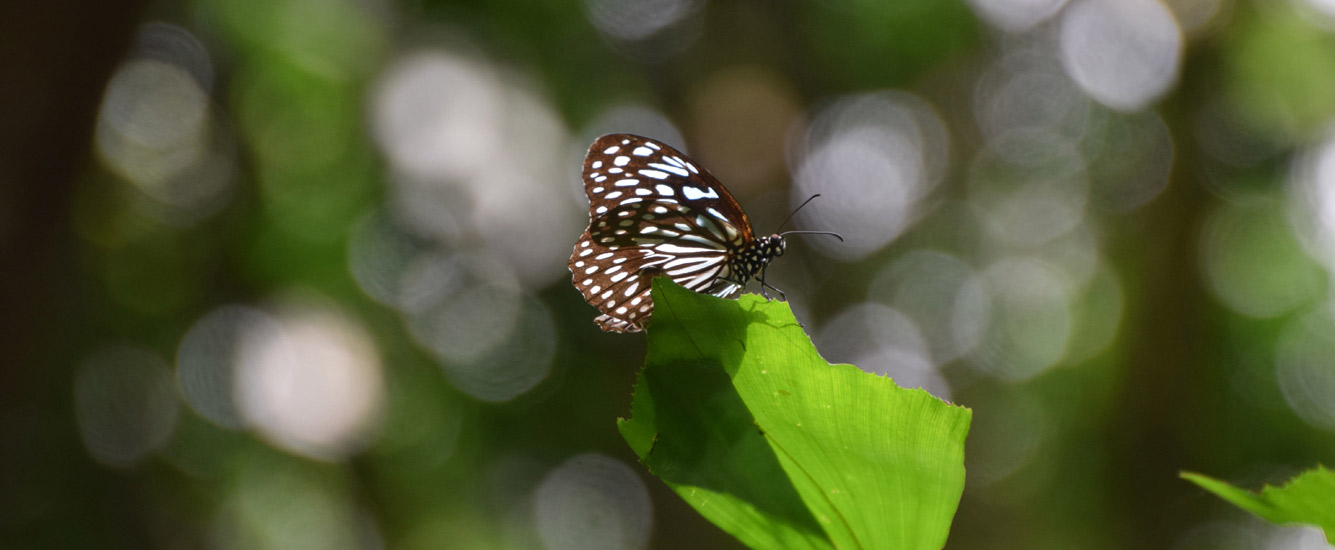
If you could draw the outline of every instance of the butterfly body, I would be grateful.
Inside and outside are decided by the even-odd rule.
[[[724,297],[732,296],[754,277],[764,282],[763,274],[770,261],[784,253],[785,242],[781,234],[755,238],[745,212],[719,181],[676,149],[651,139],[627,134],[611,134],[598,138],[590,148],[583,166],[583,177],[590,204],[590,224],[576,244],[568,264],[576,288],[603,314],[594,321],[605,331],[630,332],[640,331],[653,312],[650,279],[663,275],[693,291]]]

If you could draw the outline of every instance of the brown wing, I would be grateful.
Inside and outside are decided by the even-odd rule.
[[[604,331],[639,332],[653,312],[649,281],[653,276],[664,275],[690,289],[717,295],[729,295],[739,288],[730,278],[729,256],[753,239],[746,215],[718,181],[670,146],[646,138],[625,134],[612,134],[598,139],[591,147],[584,165],[585,188],[590,200],[590,225],[578,240],[568,264],[576,288],[604,314],[595,320]]]
[[[648,138],[627,134],[609,134],[595,140],[584,159],[583,174],[586,193],[590,201],[591,216],[595,218],[633,199],[646,200],[650,197],[668,203],[687,204],[707,214],[712,207],[720,219],[728,220],[738,228],[743,242],[750,242],[754,237],[748,218],[738,203],[714,176],[671,146]]]

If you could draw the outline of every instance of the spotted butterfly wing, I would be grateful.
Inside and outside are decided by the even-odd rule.
[[[755,239],[746,214],[719,181],[674,148],[651,139],[627,134],[612,134],[598,138],[589,149],[583,165],[583,178],[590,205],[590,223],[576,244],[568,265],[576,287],[588,302],[603,313],[595,321],[604,331],[639,332],[653,313],[650,278],[663,275],[689,289],[722,297],[732,295],[773,258],[783,253],[784,242],[779,235]]]

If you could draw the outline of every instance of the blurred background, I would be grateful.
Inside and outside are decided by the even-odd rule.
[[[644,354],[643,336],[601,333],[564,264],[588,217],[578,170],[586,146],[604,132],[642,133],[682,148],[726,183],[765,235],[810,193],[824,194],[795,218],[798,229],[840,231],[848,242],[797,237],[769,272],[828,360],[853,363],[975,410],[967,451],[968,479],[948,548],[1329,548],[1316,530],[1267,526],[1176,478],[1192,469],[1253,487],[1335,458],[1335,2],[1328,0],[551,0],[536,2],[469,0],[54,0],[41,9],[10,1],[0,12],[0,241],[3,245],[4,368],[0,370],[0,546],[8,548],[730,548],[738,543],[702,519],[640,466],[615,429]]]

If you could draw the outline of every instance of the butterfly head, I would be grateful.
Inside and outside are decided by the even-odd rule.
[[[762,256],[767,263],[769,260],[783,255],[786,249],[786,242],[783,236],[778,234],[774,234],[767,237],[762,237],[758,239],[759,248]]]

